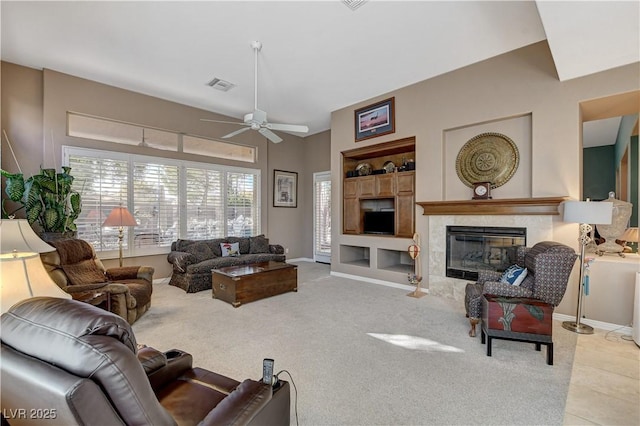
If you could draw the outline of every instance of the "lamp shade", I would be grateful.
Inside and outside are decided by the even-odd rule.
[[[41,240],[35,233],[26,219],[0,219],[0,253],[22,252],[41,253],[55,251],[55,248]]]
[[[637,227],[631,227],[626,230],[618,239],[624,241],[629,242],[640,242],[640,235],[639,228]]]
[[[102,225],[103,227],[108,226],[112,227],[131,226],[137,226],[137,222],[131,213],[124,207],[119,206],[113,209],[105,220]]]
[[[611,224],[612,220],[613,206],[613,202],[569,201],[563,202],[564,212],[563,218],[564,222],[575,223],[598,224]]]
[[[15,252],[15,253],[0,254],[0,312],[4,314],[11,306],[20,301],[31,297],[40,296],[46,296],[71,299],[70,295],[62,290],[51,278],[45,269],[38,253]]]

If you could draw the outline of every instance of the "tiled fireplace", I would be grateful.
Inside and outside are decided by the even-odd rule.
[[[526,228],[520,227],[457,226],[456,226],[446,226],[446,243],[447,247],[446,256],[446,277],[477,281],[479,271],[485,270],[503,272],[517,261],[517,251],[519,246],[526,246]]]
[[[428,271],[428,286],[429,294],[453,298],[460,301],[464,301],[464,289],[467,282],[475,281],[475,277],[458,278],[447,276],[447,227],[513,228],[526,228],[526,245],[530,246],[538,241],[553,240],[553,224],[551,215],[431,215],[427,217],[428,223]]]

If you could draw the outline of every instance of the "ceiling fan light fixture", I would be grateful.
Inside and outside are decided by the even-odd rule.
[[[212,80],[207,83],[207,85],[213,88],[221,91],[226,92],[230,90],[236,86],[236,85],[228,81],[217,78],[214,77]]]
[[[248,130],[255,130],[272,142],[277,144],[283,140],[271,130],[276,130],[301,133],[308,133],[309,130],[307,126],[301,125],[278,123],[270,123],[267,118],[267,114],[265,111],[258,109],[258,53],[262,47],[262,43],[258,41],[254,41],[250,43],[254,51],[254,56],[255,60],[254,67],[254,111],[244,115],[243,123],[232,122],[210,119],[200,119],[204,121],[239,125],[245,127],[223,136],[223,138],[230,138]],[[214,79],[208,84],[213,87],[220,86],[221,79]],[[222,81],[225,83],[231,84],[232,83]]]

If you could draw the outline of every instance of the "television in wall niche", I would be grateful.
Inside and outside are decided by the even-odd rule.
[[[365,234],[391,235],[395,235],[395,211],[364,211],[364,225],[363,230]]]

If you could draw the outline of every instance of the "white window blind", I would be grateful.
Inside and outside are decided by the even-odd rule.
[[[256,195],[257,191],[257,183],[256,176],[237,172],[229,172],[226,174],[227,182],[227,194],[226,213],[228,228],[228,235],[237,237],[256,235],[259,231],[259,211],[256,207],[257,203]]]
[[[133,214],[138,224],[135,228],[134,244],[136,247],[151,246],[159,247],[170,246],[177,233],[179,205],[178,196],[178,165],[156,164],[137,161],[133,165]]]
[[[330,173],[314,173],[314,257],[320,261],[329,261],[331,254],[331,186]]]
[[[81,193],[82,211],[78,220],[78,237],[91,243],[98,252],[116,255],[118,248],[118,228],[101,228],[102,223],[113,208],[120,205],[127,207],[139,225],[130,228],[126,227],[123,247],[125,256],[150,254],[168,252],[171,242],[179,238],[194,239],[205,239],[229,236],[248,236],[260,234],[260,170],[238,168],[213,164],[189,162],[179,160],[73,147],[63,147],[64,162],[71,167],[71,173],[74,177],[73,188]]]
[[[204,169],[186,168],[186,175],[187,182],[186,189],[186,206],[188,220],[187,225],[187,239],[219,238],[225,236],[224,195],[222,190],[223,186],[223,172],[218,170],[208,170]]]
[[[82,211],[76,222],[79,237],[91,243],[98,251],[107,250],[116,250],[118,246],[118,230],[113,228],[101,228],[102,224],[113,208],[120,205],[127,206],[128,197],[128,166],[126,160],[88,157],[80,155],[70,155],[66,163],[71,167],[71,173],[74,177],[73,188],[81,193],[81,201]],[[126,247],[128,239],[126,237],[122,244]]]

